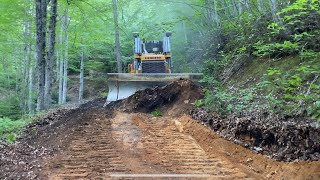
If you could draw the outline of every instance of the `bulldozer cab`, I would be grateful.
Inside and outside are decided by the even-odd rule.
[[[149,73],[172,73],[171,48],[170,41],[170,39],[171,33],[166,33],[166,35],[162,41],[155,40],[151,41],[142,41],[139,36],[139,33],[133,33],[134,35],[134,61],[128,67],[128,72],[132,74]]]

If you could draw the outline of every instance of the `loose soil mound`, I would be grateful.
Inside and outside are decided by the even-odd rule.
[[[127,112],[138,112],[149,113],[155,110],[161,110],[161,111],[171,115],[178,115],[184,112],[187,113],[192,109],[192,105],[194,101],[203,97],[202,91],[194,84],[189,80],[179,80],[162,87],[149,88],[141,91],[138,91],[127,99],[126,99],[119,104],[119,108]]]
[[[258,117],[253,115],[249,115],[244,117],[239,117],[231,115],[225,118],[222,118],[216,114],[212,113],[209,113],[203,109],[194,109],[191,113],[193,118],[202,122],[224,137],[234,142],[250,149],[256,152],[264,154],[281,161],[308,160],[316,161],[320,159],[320,128],[316,126],[316,122],[301,119],[297,120],[293,118],[276,118],[278,117],[268,118]]]

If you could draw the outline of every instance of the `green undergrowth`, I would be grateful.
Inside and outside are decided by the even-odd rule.
[[[296,56],[297,57],[289,57],[281,59],[275,60],[266,59],[258,58],[254,59],[248,66],[243,69],[242,73],[237,76],[234,76],[228,83],[227,81],[228,86],[243,86],[245,82],[248,86],[260,80],[261,76],[262,78],[265,73],[266,75],[268,69],[277,68],[279,71],[286,72],[292,69],[292,67],[298,67],[301,62],[300,58]]]
[[[23,114],[21,109],[20,106],[19,99],[17,96],[13,95],[9,95],[0,100],[0,118],[3,117],[7,117],[11,119],[17,119],[21,118],[22,114]],[[4,92],[7,94],[8,94],[8,92]]]
[[[297,116],[310,117],[314,119],[320,120],[320,48],[319,44],[320,30],[320,24],[318,20],[320,16],[319,0],[308,1],[306,0],[298,0],[276,13],[280,18],[276,21],[263,17],[258,21],[252,20],[248,21],[248,25],[252,26],[251,30],[262,26],[263,33],[260,31],[245,31],[239,36],[234,33],[225,34],[230,36],[227,41],[224,41],[220,51],[214,56],[208,58],[206,64],[204,81],[209,85],[204,91],[206,95],[204,99],[196,103],[196,106],[204,105],[208,110],[215,111],[221,114],[251,112],[267,112],[270,114],[281,114],[289,116]],[[237,32],[242,30],[233,30]]]
[[[30,115],[27,114],[22,116],[21,115],[19,119],[14,119],[7,117],[0,117],[0,141],[4,141],[9,143],[13,143],[16,141],[17,137],[19,137],[25,128],[29,125],[37,122],[37,119],[40,119],[48,114],[49,113],[44,111],[39,113]],[[32,129],[33,133],[36,129]]]
[[[17,136],[19,136],[25,126],[32,122],[32,118],[27,116],[18,120],[13,120],[9,118],[0,118],[0,139],[7,142],[12,143],[16,141]]]
[[[243,73],[231,80],[228,84],[224,85],[213,79],[207,78],[206,81],[210,84],[215,84],[215,86],[204,90],[206,95],[204,99],[197,104],[199,105],[204,104],[207,109],[218,112],[222,114],[235,113],[241,113],[245,111],[255,111],[268,112],[272,114],[281,114],[291,116],[308,116],[316,120],[320,120],[320,62],[320,55],[318,58],[309,60],[304,60],[298,57],[291,57],[285,58],[272,62],[268,62],[256,63],[263,60],[259,59],[244,68]],[[256,80],[250,80],[253,76]]]

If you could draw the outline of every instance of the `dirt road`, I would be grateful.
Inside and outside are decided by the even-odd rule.
[[[204,179],[240,179],[252,177],[249,174],[237,168],[229,161],[222,157],[212,154],[206,152],[197,141],[188,133],[184,131],[183,122],[178,119],[171,119],[167,117],[154,117],[144,114],[129,114],[117,112],[115,117],[102,119],[96,114],[90,124],[83,126],[81,130],[73,136],[69,146],[64,153],[53,159],[46,171],[49,179],[106,179],[111,178],[115,179],[136,176],[137,180],[145,176],[152,178],[176,178],[191,179],[195,178]]]
[[[65,151],[46,163],[46,168],[42,172],[42,176],[51,179],[167,179],[280,179],[317,179],[319,176],[319,162],[307,162],[285,163],[277,162],[266,157],[252,152],[246,149],[218,137],[207,128],[185,115],[176,118],[166,117],[153,117],[149,114],[116,112],[114,116],[110,118],[105,118],[98,114],[91,115],[92,120],[85,124],[70,137],[70,142]]]

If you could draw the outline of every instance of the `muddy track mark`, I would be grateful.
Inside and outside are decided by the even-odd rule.
[[[201,147],[192,136],[183,132],[183,128],[180,122],[174,119],[162,118],[156,118],[144,115],[145,114],[134,114],[132,117],[136,125],[143,129],[143,135],[141,140],[142,146],[141,152],[145,152],[146,161],[150,161],[156,164],[158,164],[164,167],[171,172],[181,174],[209,174],[211,179],[221,179],[219,178],[228,179],[240,179],[245,178],[248,176],[232,165],[228,162],[217,157],[208,155]]]
[[[54,166],[56,167],[53,174],[49,175],[50,179],[76,179],[80,178],[88,179],[92,179],[104,177],[106,173],[115,172],[117,173],[122,172],[130,172],[130,170],[125,167],[123,162],[118,151],[114,147],[114,143],[112,138],[110,135],[111,129],[110,122],[105,119],[101,119],[97,118],[89,124],[85,126],[74,136],[66,153],[60,158],[62,159],[57,160]]]
[[[87,123],[77,129],[66,151],[53,161],[53,165],[48,176],[52,179],[107,179],[116,174],[200,174],[204,174],[210,176],[196,179],[249,179],[249,175],[234,166],[233,167],[232,163],[213,154],[208,154],[189,133],[185,132],[181,123],[178,119],[173,119],[169,117],[153,117],[147,114],[132,114],[116,112],[112,118],[104,118],[98,115],[87,116],[92,119]],[[172,178],[175,179],[187,179],[185,178]],[[169,179],[167,178],[156,178],[159,179]],[[135,180],[140,178],[131,178]]]

